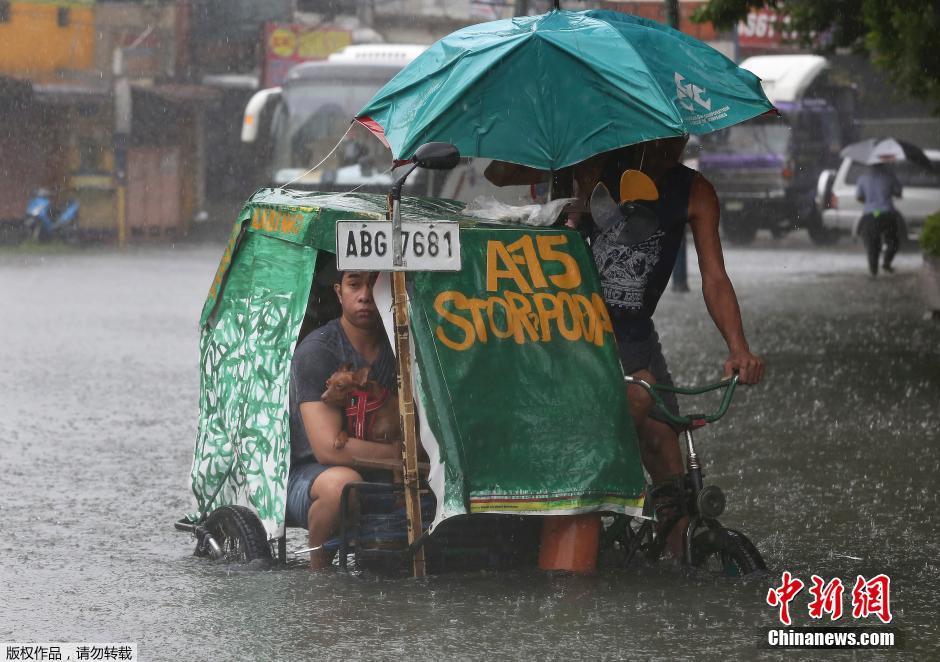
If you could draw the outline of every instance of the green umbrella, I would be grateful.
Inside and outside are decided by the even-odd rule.
[[[437,42],[383,87],[355,118],[385,141],[396,159],[409,159],[424,142],[437,141],[455,144],[462,155],[490,158],[552,171],[577,163],[595,154],[644,141],[689,133],[702,134],[721,129],[773,110],[756,77],[704,43],[658,23],[630,15],[600,10],[580,11],[553,11],[543,15],[488,22],[463,28]]]

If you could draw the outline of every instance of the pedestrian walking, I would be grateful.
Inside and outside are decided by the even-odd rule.
[[[871,166],[858,180],[856,194],[857,199],[865,205],[859,227],[859,233],[865,245],[870,273],[873,277],[877,276],[880,256],[884,243],[884,253],[882,265],[885,272],[892,273],[893,269],[891,265],[899,245],[898,231],[900,223],[900,218],[893,204],[893,198],[902,196],[902,187],[890,163],[881,163]]]
[[[677,254],[676,262],[671,275],[672,292],[685,293],[689,292],[688,277],[686,239],[684,233]]]

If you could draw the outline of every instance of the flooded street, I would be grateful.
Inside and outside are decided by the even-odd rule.
[[[432,577],[418,582],[333,573],[310,574],[300,564],[285,571],[255,572],[222,567],[192,557],[193,542],[171,526],[190,506],[189,477],[198,411],[198,316],[223,249],[220,245],[67,253],[0,252],[0,641],[137,642],[140,659],[551,659],[751,659],[761,653],[762,629],[777,624],[776,612],[763,601],[785,569],[809,583],[810,574],[844,581],[846,615],[836,625],[881,625],[876,619],[852,620],[851,593],[856,576],[890,575],[893,624],[903,634],[903,655],[922,660],[938,655],[940,558],[937,442],[940,438],[940,323],[924,320],[916,276],[920,254],[901,253],[895,275],[869,280],[860,246],[844,242],[831,249],[814,248],[799,234],[780,242],[759,240],[752,248],[726,248],[728,268],[737,289],[752,349],[767,359],[765,384],[740,391],[728,417],[696,435],[708,482],[723,486],[729,498],[723,522],[748,534],[765,557],[770,575],[745,582],[697,576],[667,564],[633,567],[588,578],[551,577],[532,572]],[[692,294],[665,296],[655,319],[677,384],[701,383],[719,378],[725,347],[704,308],[694,263],[690,265]],[[791,605],[796,625],[809,625],[806,590]],[[882,651],[846,651],[843,659],[877,659],[896,656]],[[293,531],[288,547],[299,548],[305,538]]]

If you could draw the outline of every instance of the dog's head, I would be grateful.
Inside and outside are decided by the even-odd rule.
[[[365,367],[353,372],[351,365],[343,364],[326,382],[326,389],[321,396],[321,401],[329,406],[340,408],[346,407],[351,393],[355,390],[360,390],[364,388],[368,380],[369,367]]]

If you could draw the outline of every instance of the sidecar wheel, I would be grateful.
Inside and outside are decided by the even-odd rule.
[[[224,553],[220,560],[229,563],[243,563],[258,562],[265,566],[273,562],[271,547],[265,530],[257,516],[248,508],[241,506],[222,506],[211,513],[204,526]],[[209,556],[209,552],[204,542],[197,546],[196,554],[200,556]]]

